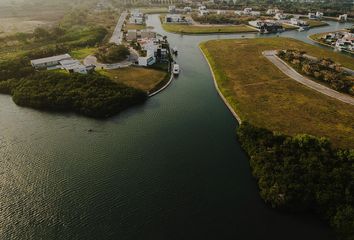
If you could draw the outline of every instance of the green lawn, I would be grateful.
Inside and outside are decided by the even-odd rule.
[[[354,63],[353,58],[325,49],[310,45],[297,40],[285,38],[262,38],[258,39],[220,40],[209,41],[200,45],[206,55],[214,71],[219,88],[241,118],[255,125],[291,135],[302,133],[328,137],[335,146],[354,148],[354,107],[326,96],[296,82],[285,75],[262,55],[262,51],[276,49],[297,49],[305,51],[309,54],[318,57],[328,57],[344,66],[354,69]]]
[[[149,68],[139,67],[129,67],[127,68],[123,68],[112,70],[100,70],[99,72],[104,75],[107,76],[113,80],[118,82],[123,83],[131,87],[139,89],[144,91],[149,92],[155,89],[155,87],[159,85],[163,80],[164,82],[167,72],[159,70]]]
[[[96,52],[97,48],[93,47],[91,48],[84,48],[76,50],[74,50],[69,53],[73,58],[81,60],[85,58],[90,55],[92,55]]]

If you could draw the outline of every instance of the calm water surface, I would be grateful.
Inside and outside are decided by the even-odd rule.
[[[208,67],[197,46],[202,41],[221,38],[238,38],[242,35],[185,36],[163,33],[156,14],[149,17],[149,24],[154,25],[157,31],[167,35],[172,46],[177,45],[180,51],[177,61],[181,66],[182,72],[169,88],[143,105],[126,111],[118,116],[104,121],[90,119],[72,114],[53,114],[19,107],[14,104],[9,96],[0,94],[0,239],[253,239],[333,239],[332,233],[325,223],[311,215],[291,215],[275,211],[263,203],[258,194],[256,182],[251,176],[247,157],[241,149],[235,135],[236,122],[226,108],[215,91]],[[331,22],[331,26],[300,33],[295,31],[281,34],[309,42],[306,36],[310,33],[343,28],[341,24]],[[256,33],[246,37],[259,37]],[[90,134],[86,129],[95,129]]]

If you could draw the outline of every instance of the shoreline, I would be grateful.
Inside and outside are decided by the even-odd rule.
[[[203,42],[199,44],[199,48],[205,59],[209,67],[212,77],[213,77],[214,85],[219,95],[231,113],[240,125],[241,123],[242,125],[242,121],[240,117],[236,112],[231,105],[224,96],[219,88],[213,69],[209,60],[207,56],[203,50],[201,45],[203,44]]]
[[[173,78],[173,74],[171,70],[171,64],[170,63],[169,70],[171,71],[167,72],[170,73],[170,76],[168,81],[160,88],[151,93],[149,93],[147,94],[148,98],[150,98],[158,94],[164,90],[171,84],[174,77]]]

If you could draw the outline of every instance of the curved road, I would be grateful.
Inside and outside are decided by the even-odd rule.
[[[296,71],[276,55],[276,51],[272,50],[270,51],[264,51],[263,54],[266,58],[282,71],[285,74],[296,81],[308,87],[321,93],[331,97],[348,104],[354,105],[354,98],[350,96],[336,91],[323,85],[309,79],[303,76]]]

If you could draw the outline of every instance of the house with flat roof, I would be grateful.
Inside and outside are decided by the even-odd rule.
[[[37,69],[41,69],[55,66],[60,64],[60,61],[67,60],[72,60],[72,57],[68,54],[63,54],[61,55],[60,55],[49,57],[32,60],[30,62],[33,67]]]
[[[85,66],[82,64],[81,64],[79,60],[75,60],[73,59],[71,60],[64,60],[60,61],[61,68],[69,72],[70,73],[76,73],[87,74],[89,71],[94,69],[96,67],[94,66]]]

